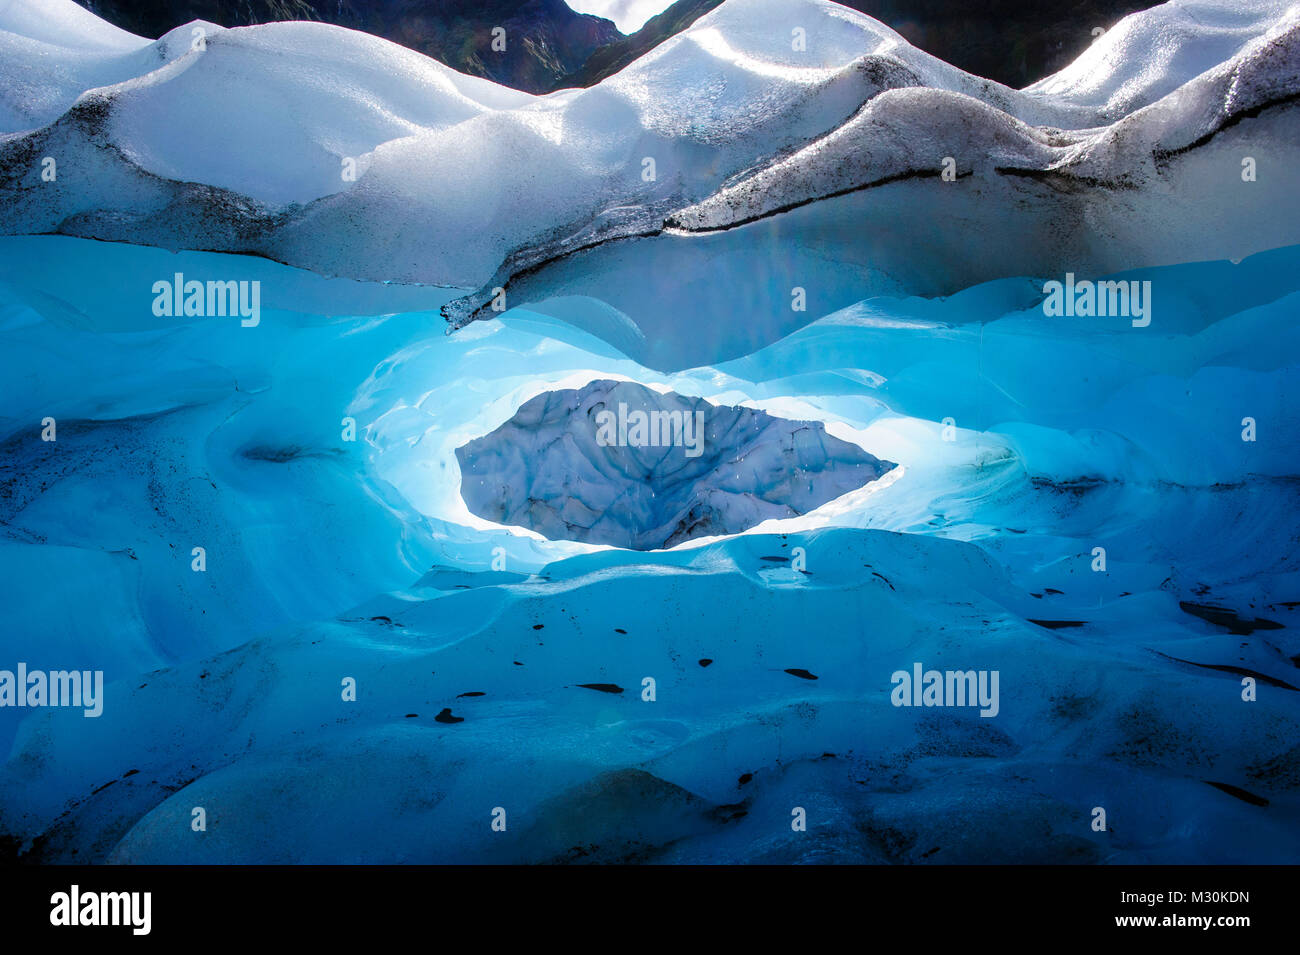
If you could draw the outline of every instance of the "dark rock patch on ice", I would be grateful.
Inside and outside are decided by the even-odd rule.
[[[580,687],[610,694],[620,694],[624,692],[623,687],[610,683],[586,683],[577,685]]]
[[[1212,624],[1226,628],[1231,633],[1237,635],[1248,635],[1257,630],[1283,629],[1283,625],[1263,618],[1245,619],[1233,610],[1212,605],[1181,601],[1179,605],[1180,609],[1189,614],[1203,619]]]
[[[1250,804],[1261,807],[1269,806],[1269,800],[1234,785],[1222,782],[1210,780],[1204,780],[1207,784],[1223,792]]]

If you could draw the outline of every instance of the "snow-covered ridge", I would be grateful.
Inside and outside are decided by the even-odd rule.
[[[953,154],[957,176],[999,174],[1052,176],[1059,182],[1073,178],[1077,191],[1086,185],[1133,189],[1158,178],[1160,166],[1173,154],[1212,138],[1216,133],[1271,106],[1286,107],[1300,92],[1300,13],[1294,12],[1253,40],[1238,55],[1189,81],[1160,103],[1127,114],[1109,126],[1071,134],[1032,126],[960,93],[914,88],[884,91],[835,131],[789,157],[671,217],[667,225],[689,231],[728,228],[788,207],[909,175],[941,175],[933,157],[946,150]]]
[[[1011,274],[1103,271],[1203,258],[1235,258],[1300,240],[1298,199],[1275,174],[1236,190],[1243,154],[1274,171],[1299,159],[1293,98],[1300,92],[1300,6],[1273,1],[1177,0],[1124,19],[1069,68],[1021,92],[973,77],[909,45],[883,24],[824,0],[731,0],[594,88],[534,97],[466,76],[384,40],[322,24],[275,24],[230,30],[194,23],[150,44],[102,24],[67,0],[14,0],[0,21],[0,197],[0,233],[66,233],[166,247],[252,252],[328,275],[477,289],[444,309],[453,327],[497,313],[486,308],[495,288],[505,288],[510,306],[580,294],[596,300],[649,343],[642,355],[665,366],[740,353],[791,329],[788,301],[792,285],[822,290],[809,319],[878,292],[947,293],[970,283]],[[755,291],[747,330],[695,350],[653,313],[692,314],[704,325],[731,325],[735,307],[697,286],[710,276],[762,274],[796,245],[790,281]],[[974,246],[933,234],[936,216],[988,241]],[[780,215],[787,239],[778,255],[764,220]],[[743,239],[692,236],[745,225]],[[41,178],[46,156],[59,163],[55,182]],[[939,176],[946,156],[957,166],[955,183]],[[36,7],[54,9],[57,30],[44,25]],[[1034,236],[1003,257],[1011,236]],[[908,248],[907,262],[895,261],[890,248]]]
[[[1288,0],[1230,3],[1184,0],[1178,3],[1166,3],[1138,15],[1127,17],[1097,40],[1088,50],[1066,68],[1029,86],[1025,92],[1051,100],[1067,99],[1079,104],[1100,107],[1116,118],[1156,101],[1213,64],[1223,63],[1235,57],[1250,43],[1295,11],[1296,5]]]

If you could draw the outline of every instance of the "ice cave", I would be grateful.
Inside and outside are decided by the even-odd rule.
[[[827,0],[729,0],[593,86],[532,94],[472,76],[382,38],[327,23],[185,24],[154,40],[117,28],[70,0],[9,0],[0,12],[0,670],[103,674],[98,714],[16,692],[0,713],[0,854],[9,861],[139,863],[1260,863],[1300,859],[1300,189],[1300,7],[1277,0],[1173,0],[1124,16],[1066,67],[1020,90],[970,74],[910,44],[886,24]],[[249,308],[153,307],[175,276],[247,290]],[[1043,305],[1067,278],[1144,291],[1087,314]],[[962,680],[997,700],[953,702]],[[920,678],[899,704],[893,674]]]

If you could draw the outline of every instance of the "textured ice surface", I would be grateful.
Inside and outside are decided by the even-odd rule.
[[[0,6],[0,134],[32,129],[55,120],[68,109],[85,90],[112,85],[150,71],[159,64],[159,56],[147,39],[136,37],[105,22],[76,3],[63,0],[13,0]]]
[[[796,517],[880,477],[893,466],[856,446],[826,434],[821,422],[789,421],[747,408],[719,407],[703,400],[656,392],[634,383],[605,380],[532,398],[498,429],[456,450],[462,473],[462,494],[473,513],[498,523],[526,527],[549,537],[644,549],[669,547],[694,538],[738,533],[767,520]]]
[[[1252,0],[1231,3],[1197,0],[1182,0],[1176,3],[1165,3],[1120,21],[1068,67],[1029,86],[1026,91],[1050,101],[1065,101],[1101,108],[1111,117],[1118,117],[1155,101],[1202,71],[1236,56],[1243,47],[1295,13],[1297,8],[1292,0]]]
[[[1158,326],[1044,317],[1039,283],[1010,278],[939,300],[879,297],[827,316],[743,359],[675,374],[656,373],[568,323],[522,310],[444,337],[436,313],[447,293],[337,282],[242,257],[188,254],[179,263],[187,273],[258,275],[268,304],[256,329],[229,319],[154,319],[147,284],[178,264],[164,251],[46,237],[0,240],[0,368],[6,381],[0,478],[2,659],[106,670],[105,716],[86,720],[78,710],[0,710],[9,759],[0,773],[0,827],[29,858],[154,862],[463,860],[1283,862],[1300,853],[1297,600],[1296,407],[1289,399],[1300,359],[1300,249],[1133,273],[1167,291]],[[476,519],[463,505],[457,448],[498,428],[534,396],[609,378],[810,422],[900,465],[883,478],[803,516],[666,551],[637,552],[541,537]],[[890,706],[891,672],[923,665],[1001,671],[1000,714]],[[1252,626],[1215,623],[1181,605],[1218,605]],[[194,805],[208,807],[209,831],[200,838],[188,827]],[[1261,807],[1209,784],[1223,781],[1269,801]],[[58,442],[39,441],[43,415],[58,416]],[[808,809],[808,833],[788,829],[793,805]],[[1106,806],[1113,830],[1091,831],[1093,806]],[[1258,701],[1242,702],[1242,674],[1257,674]],[[504,804],[510,830],[493,834],[488,813]],[[341,440],[342,416],[355,416],[361,441]],[[207,547],[207,572],[191,571],[191,547]],[[342,678],[358,680],[357,702],[340,701]],[[1258,420],[1259,441],[1241,441],[1244,416]],[[643,678],[657,680],[656,702],[640,699]]]

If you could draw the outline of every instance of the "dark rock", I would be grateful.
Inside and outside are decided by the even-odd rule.
[[[612,694],[620,694],[624,692],[623,688],[616,684],[606,683],[590,683],[588,684],[578,684],[579,687]]]

